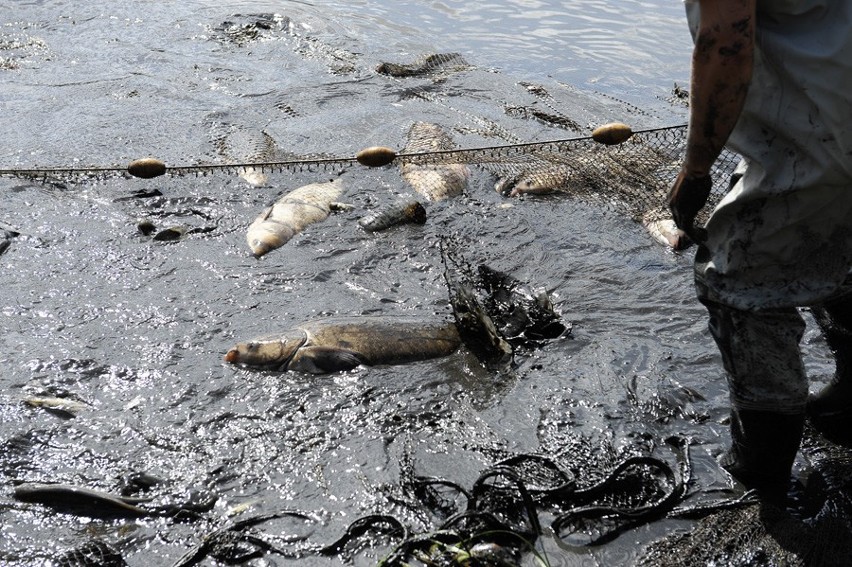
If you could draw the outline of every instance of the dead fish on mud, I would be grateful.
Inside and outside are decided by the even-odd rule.
[[[422,204],[415,200],[409,200],[391,204],[375,212],[369,214],[359,219],[358,223],[365,230],[369,232],[378,232],[399,224],[405,223],[424,224],[427,217],[425,209]]]
[[[230,363],[275,370],[292,370],[319,374],[352,369],[360,365],[399,364],[446,356],[458,349],[462,342],[453,322],[431,322],[383,317],[353,317],[315,320],[278,334],[239,343],[226,354],[224,360]]]
[[[92,406],[84,402],[69,398],[38,396],[30,396],[22,400],[23,403],[31,407],[40,408],[64,418],[72,418],[84,410],[91,409]]]
[[[401,168],[403,178],[419,193],[432,201],[440,200],[461,194],[467,186],[471,173],[469,169],[465,164],[457,163],[426,163],[405,159]],[[410,153],[430,152],[446,150],[450,150],[455,147],[450,137],[441,127],[436,124],[424,122],[416,122],[411,127],[408,134],[408,140],[403,152]]]
[[[154,506],[149,504],[156,500],[152,497],[139,497],[125,496],[87,487],[54,483],[33,483],[21,483],[13,489],[15,499],[25,502],[38,503],[64,511],[72,512],[91,517],[125,517],[168,516],[186,512],[203,512],[211,509],[215,503],[217,496],[205,490],[189,490],[186,496],[186,501],[168,503]]]
[[[260,257],[272,250],[279,248],[310,224],[326,219],[343,190],[342,182],[339,178],[329,182],[309,184],[296,189],[285,195],[264,210],[249,227],[246,236],[248,244],[255,257]]]

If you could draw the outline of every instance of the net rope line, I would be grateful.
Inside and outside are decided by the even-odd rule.
[[[528,153],[536,160],[535,152],[559,151],[561,145],[593,143],[597,146],[603,146],[590,136],[576,137],[538,141],[413,152],[394,152],[392,161],[397,160],[418,163],[486,163],[494,161],[508,163],[506,156]],[[156,176],[163,174],[177,175],[200,174],[204,175],[217,171],[235,171],[251,169],[266,171],[292,170],[314,166],[327,167],[341,166],[359,162],[358,156],[338,157],[303,157],[298,159],[225,163],[203,163],[188,165],[164,166],[164,170]],[[50,176],[117,174],[128,174],[128,166],[99,166],[59,167],[0,168],[0,176],[27,177],[34,178]],[[631,136],[686,130],[687,125],[678,125],[636,130]],[[536,159],[542,162],[559,163],[557,156],[551,154]]]

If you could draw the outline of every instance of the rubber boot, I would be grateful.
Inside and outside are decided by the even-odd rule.
[[[720,460],[720,464],[734,477],[749,489],[756,489],[762,500],[778,504],[783,503],[786,499],[790,484],[792,467],[801,442],[805,418],[804,414],[786,414],[766,411],[744,410],[731,410],[731,429],[732,445],[730,449]]]
[[[809,397],[807,404],[807,414],[815,428],[828,438],[849,445],[852,441],[852,299],[826,303],[824,306],[812,308],[812,312],[820,327],[828,345],[835,357],[836,369],[833,380],[818,393]]]

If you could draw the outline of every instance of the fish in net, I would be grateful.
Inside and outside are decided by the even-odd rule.
[[[508,198],[529,195],[559,194],[597,204],[623,214],[644,225],[655,239],[676,249],[687,246],[685,235],[675,227],[666,204],[667,194],[679,170],[685,150],[686,126],[675,126],[632,133],[626,140],[618,144],[598,143],[591,137],[467,149],[447,149],[417,152],[404,152],[398,155],[403,172],[417,168],[418,174],[416,189],[419,193],[446,195],[447,176],[438,174],[431,180],[424,172],[456,171],[449,168],[478,167],[493,179],[495,190]],[[695,221],[701,225],[737,179],[736,167],[741,158],[733,152],[725,149],[711,171],[715,184],[707,203]],[[451,143],[442,137],[441,147],[451,148]],[[422,128],[418,128],[418,135],[422,136]]]

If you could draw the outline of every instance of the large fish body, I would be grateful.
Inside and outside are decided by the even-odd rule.
[[[501,178],[495,185],[495,190],[499,193],[512,197],[528,194],[547,194],[562,189],[567,189],[573,184],[578,183],[577,175],[569,166],[549,166],[539,170],[525,172],[518,176]]]
[[[450,355],[462,344],[458,331],[452,322],[428,321],[382,317],[325,318],[309,322],[277,334],[239,343],[225,355],[225,361],[252,367],[279,370],[292,370],[319,374],[351,369],[360,365],[400,364]]]
[[[227,163],[238,164],[265,162],[280,160],[286,157],[278,147],[274,139],[265,131],[231,122],[226,113],[214,113],[207,120],[215,150]],[[253,186],[267,186],[269,180],[267,174],[260,168],[249,166],[238,167],[238,175]]]
[[[343,190],[341,180],[337,179],[329,182],[309,184],[296,189],[282,197],[262,212],[249,227],[247,233],[247,242],[253,254],[259,257],[283,245],[310,224],[323,220],[330,214],[332,203],[339,198]]]
[[[459,163],[418,163],[411,161],[404,161],[401,168],[403,178],[419,193],[431,201],[436,201],[461,194],[467,186],[471,173],[467,165]],[[448,134],[439,125],[425,122],[415,122],[409,130],[407,143],[404,149],[404,153],[432,152],[453,149],[454,145]]]

